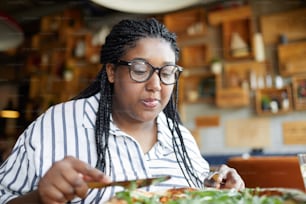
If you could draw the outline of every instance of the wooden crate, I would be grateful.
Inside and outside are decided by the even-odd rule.
[[[282,88],[271,88],[257,89],[255,93],[255,105],[256,113],[259,115],[265,115],[282,114],[291,112],[293,109],[292,98],[291,89],[289,86]],[[270,107],[270,103],[272,100],[277,101],[278,107],[277,112],[274,112]],[[285,107],[283,103],[284,97],[286,95],[288,99],[288,107]]]
[[[185,46],[181,47],[181,57],[180,64],[185,68],[191,68],[202,67],[208,64],[209,64],[209,60],[211,60],[211,55],[209,51],[208,46],[204,44],[197,44],[199,45],[195,45]]]
[[[252,27],[252,23],[250,19],[243,19],[234,21],[228,22],[226,22],[222,24],[223,36],[223,45],[224,49],[223,52],[224,58],[229,60],[244,59],[249,59],[253,58],[253,54]],[[233,38],[233,36],[236,32],[246,44],[247,46],[247,50],[243,51],[243,54],[239,54],[235,54],[237,51],[231,49],[231,45]],[[240,52],[239,49],[238,53]]]
[[[211,25],[216,26],[220,24],[222,25],[222,29],[223,37],[222,35],[223,45],[223,50],[224,58],[228,60],[245,59],[253,58],[253,44],[252,40],[253,30],[253,25],[251,20],[252,16],[252,11],[250,5],[242,6],[233,8],[210,12],[208,16],[208,20]],[[230,48],[232,39],[234,33],[237,33],[241,38],[248,46],[248,52],[241,56],[235,55]]]
[[[206,13],[204,9],[205,8],[199,7],[197,8],[184,10],[167,14],[164,17],[164,22],[167,27],[171,32],[175,32],[178,36],[179,40],[181,37],[183,38],[187,36],[202,35],[206,33],[207,32],[206,17]]]
[[[303,73],[306,73],[306,41],[302,41],[304,42],[291,43],[289,44],[279,45],[278,48],[279,69],[281,75],[286,76],[290,76]]]
[[[212,103],[214,100],[215,94],[215,90],[217,89],[219,81],[218,76],[206,71],[203,69],[186,69],[188,70],[184,70],[182,77],[181,75],[180,84],[180,101],[184,103],[201,103],[205,102],[208,103]]]
[[[302,8],[300,9],[292,10],[284,12],[273,14],[265,15],[260,18],[261,30],[263,34],[263,37],[265,44],[275,44],[279,42],[279,39],[281,35],[285,35],[288,39],[289,41],[294,40],[305,39],[306,37],[306,27],[305,18],[306,8]]]
[[[302,75],[304,76],[298,76],[292,77],[292,83],[293,101],[295,110],[306,110],[306,75]]]
[[[247,82],[250,88],[250,75],[253,71],[257,78],[266,76],[267,72],[267,64],[263,62],[249,61],[242,61],[240,62],[228,62],[224,64],[224,85],[227,87],[232,87],[230,80],[232,75],[235,75],[238,81],[237,80],[238,86],[240,86],[241,87],[244,82]]]
[[[250,105],[250,101],[249,90],[241,88],[237,87],[239,88],[225,88],[217,89],[216,94],[216,106],[220,107],[221,108],[240,107],[246,106]]]

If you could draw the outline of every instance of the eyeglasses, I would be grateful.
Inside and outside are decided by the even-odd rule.
[[[149,63],[144,60],[137,59],[130,61],[126,61],[120,60],[116,63],[114,64],[118,65],[121,65],[128,66],[129,70],[130,78],[135,81],[138,82],[143,82],[148,81],[155,71],[157,71],[160,79],[163,84],[170,85],[175,84],[178,79],[180,74],[183,70],[183,68],[177,65],[167,65],[160,67],[155,67]]]

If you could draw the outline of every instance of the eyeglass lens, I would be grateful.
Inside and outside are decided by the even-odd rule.
[[[180,71],[176,65],[166,65],[160,68],[156,67],[153,67],[152,65],[145,61],[139,60],[134,60],[129,63],[130,75],[133,80],[139,82],[144,82],[148,80],[153,74],[156,70],[157,70],[161,81],[165,84],[174,84],[178,78]]]

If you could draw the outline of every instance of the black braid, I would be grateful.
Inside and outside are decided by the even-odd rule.
[[[114,62],[118,60],[131,48],[136,46],[136,42],[140,39],[149,37],[154,38],[161,38],[170,43],[175,55],[177,62],[179,55],[179,50],[176,43],[176,38],[175,34],[168,31],[166,27],[155,19],[151,18],[152,19],[123,20],[114,26],[110,34],[106,37],[105,44],[102,46],[100,60],[103,66],[95,81],[86,89],[82,93],[74,99],[86,98],[94,95],[100,91],[101,96],[96,120],[96,129],[95,129],[98,160],[96,166],[98,168],[105,172],[106,170],[107,157],[111,166],[111,156],[109,152],[108,142],[110,126],[110,118],[112,106],[112,98],[113,88],[112,84],[108,81],[105,67],[106,63]],[[178,88],[178,83],[176,85],[171,98],[164,110],[163,110],[167,118],[169,128],[173,136],[173,148],[176,153],[178,162],[183,173],[190,186],[190,179],[196,187],[201,187],[202,183],[196,175],[190,158],[186,150],[182,135],[179,128],[181,121],[177,112]],[[184,162],[182,167],[182,165],[180,161]]]

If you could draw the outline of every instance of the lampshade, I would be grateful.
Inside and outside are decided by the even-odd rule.
[[[0,51],[6,51],[10,49],[16,48],[18,46],[23,42],[24,38],[23,32],[21,28],[18,24],[13,18],[8,15],[1,12],[0,13]]]
[[[0,111],[0,117],[5,118],[19,118],[20,115],[18,111],[14,110],[4,110]]]
[[[1,118],[5,118],[12,119],[19,118],[20,114],[14,107],[13,102],[12,100],[9,100],[8,103],[4,109],[0,111],[0,116]]]
[[[97,4],[111,9],[130,13],[147,14],[160,13],[173,11],[195,5],[201,2],[203,0],[90,0],[93,2]]]

